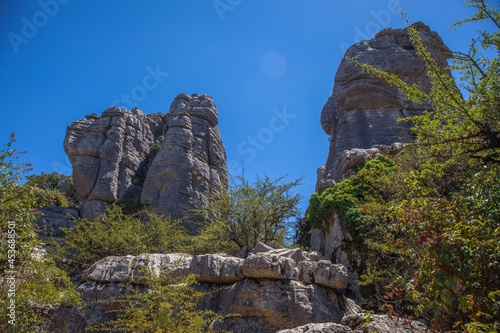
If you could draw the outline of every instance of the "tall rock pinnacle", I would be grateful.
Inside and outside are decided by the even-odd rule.
[[[169,113],[144,114],[137,108],[131,110],[115,107],[105,110],[102,115],[92,114],[76,121],[68,127],[64,143],[64,147],[72,165],[77,198],[82,202],[81,209],[82,217],[92,219],[104,211],[106,205],[120,199],[133,198],[166,217],[183,218],[191,215],[190,210],[205,205],[210,195],[220,190],[227,179],[226,153],[219,133],[217,109],[209,95],[197,95],[179,94],[171,105]],[[154,143],[160,144],[160,149],[151,161],[147,155]],[[196,229],[192,224],[186,223],[192,233]]]
[[[424,64],[410,42],[407,29],[395,29],[387,28],[376,34],[375,38],[358,42],[347,50],[335,76],[333,93],[326,103],[321,113],[321,123],[324,130],[330,137],[330,149],[326,165],[319,168],[317,187],[331,186],[335,182],[341,180],[353,168],[364,161],[363,156],[372,154],[377,150],[361,152],[350,150],[357,149],[368,149],[379,144],[389,146],[398,141],[405,141],[409,124],[405,122],[397,122],[400,118],[418,114],[431,107],[424,104],[417,105],[410,102],[398,88],[389,85],[384,80],[363,72],[350,58],[396,75],[409,84],[415,83],[426,92],[430,92],[431,82],[427,76]],[[419,21],[413,25],[419,32],[427,48],[439,66],[446,67],[451,53],[443,43],[438,34]]]

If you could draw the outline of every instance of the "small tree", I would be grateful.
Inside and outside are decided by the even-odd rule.
[[[491,6],[485,0],[468,0],[465,5],[476,8],[477,12],[473,17],[454,23],[454,27],[464,23],[489,21],[497,30],[493,32],[480,31],[467,53],[454,52],[453,69],[460,73],[460,91],[447,69],[438,66],[426,48],[418,31],[412,26],[408,27],[409,36],[416,52],[423,60],[431,85],[431,91],[427,94],[414,85],[409,86],[401,78],[384,72],[366,64],[359,64],[365,71],[385,79],[402,90],[415,103],[427,102],[433,107],[422,114],[408,118],[414,123],[413,131],[416,136],[416,142],[406,146],[403,152],[411,158],[400,181],[406,187],[407,199],[392,207],[393,213],[389,218],[401,241],[402,250],[409,259],[407,263],[407,276],[412,278],[406,285],[408,295],[416,303],[415,312],[431,321],[434,329],[440,331],[456,330],[478,332],[496,332],[500,327],[499,315],[500,303],[500,194],[498,185],[500,180],[500,47],[500,14],[496,6]],[[487,58],[488,51],[496,53],[496,57]],[[464,99],[462,92],[468,93]]]
[[[201,291],[193,275],[173,277],[168,273],[164,272],[157,277],[149,272],[145,272],[147,283],[146,287],[128,285],[125,295],[113,300],[121,304],[116,311],[116,319],[90,328],[94,331],[109,330],[122,332],[145,333],[153,332],[176,333],[226,332],[220,329],[215,330],[208,326],[213,322],[219,321],[226,317],[209,310],[204,310],[199,307],[203,297],[208,296],[208,292]]]
[[[201,213],[206,217],[206,224],[200,235],[194,241],[194,252],[207,252],[222,251],[235,254],[244,246],[254,247],[258,241],[274,247],[280,247],[285,245],[287,230],[291,225],[289,221],[300,214],[298,205],[302,197],[292,192],[293,188],[300,184],[301,178],[288,183],[283,182],[284,177],[273,179],[266,176],[258,178],[252,183],[242,177],[237,177],[230,185],[227,192],[218,193]]]
[[[44,244],[37,234],[35,220],[35,210],[39,205],[35,197],[36,191],[32,186],[20,184],[24,174],[30,170],[29,165],[16,163],[16,159],[21,152],[12,149],[12,145],[15,141],[13,133],[4,149],[0,149],[0,234],[0,291],[0,332],[31,332],[40,331],[46,320],[40,311],[43,307],[64,302],[79,303],[79,297],[65,273],[56,267],[51,257],[39,251],[39,246]]]

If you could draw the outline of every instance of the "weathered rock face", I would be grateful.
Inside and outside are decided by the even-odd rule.
[[[319,255],[303,252],[299,249],[273,249],[249,255],[246,259],[233,257],[223,254],[213,254],[194,256],[183,254],[154,254],[120,257],[107,257],[97,262],[83,273],[79,289],[86,304],[84,314],[88,324],[98,324],[113,318],[117,305],[111,298],[126,294],[126,284],[138,286],[147,284],[142,270],[146,269],[157,276],[162,272],[170,272],[176,275],[195,274],[197,279],[201,284],[195,288],[211,293],[202,301],[202,307],[222,314],[237,313],[242,317],[230,318],[215,326],[237,332],[273,332],[279,329],[290,328],[312,322],[340,322],[345,315],[354,313],[360,309],[350,300],[346,300],[339,290],[347,286],[347,272],[344,267],[324,260]]]
[[[137,107],[130,111],[125,109],[114,107],[105,110],[102,115],[92,114],[76,121],[72,125],[68,126],[64,146],[73,167],[73,176],[77,197],[81,202],[81,217],[92,219],[104,211],[106,205],[119,199],[134,198],[163,215],[181,218],[189,215],[189,210],[204,204],[212,193],[219,191],[227,176],[226,157],[219,130],[217,109],[209,95],[197,95],[179,94],[171,105],[169,113],[144,114]],[[152,161],[148,158],[149,151],[156,142],[162,145]]]
[[[189,215],[189,210],[195,207],[199,207],[207,203],[210,195],[219,191],[227,179],[227,166],[226,157],[218,126],[218,116],[217,109],[209,95],[198,96],[194,95],[180,94],[173,102],[167,115],[167,124],[164,133],[161,147],[148,172],[141,195],[141,203],[163,215],[175,218],[181,218]],[[193,225],[188,225],[192,231],[197,231]]]
[[[405,131],[402,127],[408,128],[411,124],[398,122],[400,118],[418,114],[431,106],[424,104],[416,105],[410,101],[395,87],[389,85],[383,80],[362,72],[350,58],[354,59],[361,63],[366,63],[400,77],[409,84],[415,83],[426,92],[430,91],[431,83],[425,72],[425,67],[409,41],[407,29],[395,29],[387,28],[377,33],[374,39],[361,41],[348,49],[337,71],[332,95],[325,104],[321,114],[321,123],[324,130],[330,137],[330,149],[326,165],[319,168],[317,188],[330,186],[335,182],[341,180],[353,168],[364,161],[362,156],[376,154],[369,149],[378,145],[390,146],[397,141],[407,142]],[[439,66],[445,67],[451,54],[437,33],[432,31],[425,25],[419,22],[412,25],[418,30],[430,52]],[[368,150],[363,152],[352,152],[353,149]]]
[[[131,111],[117,107],[113,107],[104,111],[102,115],[92,114],[76,121],[68,127],[64,143],[65,150],[73,167],[73,178],[76,190],[76,195],[79,200],[87,204],[83,206],[83,218],[95,218],[94,214],[107,204],[122,198],[137,196],[140,192],[145,174],[146,156],[155,139],[155,134],[157,127],[163,127],[166,122],[165,117],[161,114],[144,115],[139,108],[135,108]],[[86,206],[97,207],[100,203],[101,207],[93,210]]]
[[[391,318],[385,315],[371,315],[369,322],[371,323],[367,324],[363,314],[357,313],[359,314],[348,315],[342,319],[341,324],[333,323],[309,324],[291,329],[281,330],[275,333],[359,333],[371,332],[380,333],[423,333],[428,331],[425,325],[417,321],[407,321],[393,317]]]
[[[41,233],[42,237],[60,237],[64,236],[64,231],[60,228],[70,228],[74,226],[74,219],[77,219],[79,216],[79,212],[76,208],[72,208],[53,206],[48,206],[38,210],[42,215],[37,218],[37,223]]]
[[[342,228],[338,214],[334,214],[333,218],[329,221],[325,221],[323,232],[317,229],[313,229],[310,246],[314,249],[324,254],[327,259],[344,266],[347,270],[348,276],[348,282],[345,294],[349,297],[359,302],[362,297],[357,281],[359,277],[358,270],[361,266],[361,262],[357,250],[356,245],[350,235]]]

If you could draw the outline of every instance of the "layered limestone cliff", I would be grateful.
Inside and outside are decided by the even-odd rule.
[[[232,314],[220,322],[211,323],[211,329],[243,333],[270,333],[286,329],[282,332],[353,332],[366,331],[363,313],[353,300],[345,297],[340,291],[347,286],[347,271],[343,265],[333,264],[317,253],[305,252],[299,249],[273,249],[259,242],[255,249],[244,249],[238,258],[219,253],[194,256],[186,254],[147,254],[138,256],[108,257],[97,262],[84,272],[77,290],[81,293],[84,303],[83,312],[77,309],[55,308],[52,329],[57,332],[62,326],[73,333],[83,332],[92,325],[100,324],[114,319],[121,305],[115,299],[125,295],[132,286],[144,292],[149,291],[143,269],[156,276],[165,273],[172,277],[194,274],[199,284],[191,287],[207,294],[200,303],[201,308],[223,315]],[[369,330],[382,333],[397,332],[425,332],[425,326],[418,322],[407,322],[385,316],[373,316]]]
[[[190,210],[206,203],[211,195],[219,191],[227,179],[226,157],[218,126],[218,111],[210,95],[180,94],[175,99],[170,108],[169,113],[144,114],[137,107],[130,111],[115,106],[106,110],[100,115],[92,113],[68,126],[64,146],[73,167],[73,177],[77,197],[82,203],[80,208],[82,218],[94,219],[105,210],[106,205],[121,199],[133,198],[150,208],[167,217],[184,218],[190,215]],[[152,157],[151,148],[156,144],[160,146],[156,155]],[[193,233],[196,229],[191,223],[185,224]]]
[[[329,187],[353,174],[358,166],[369,159],[390,149],[401,149],[405,142],[411,139],[408,129],[412,126],[409,122],[397,122],[402,118],[422,113],[432,107],[427,104],[414,104],[397,88],[390,85],[385,81],[361,70],[352,59],[360,63],[365,63],[399,77],[409,84],[415,84],[427,94],[431,88],[431,81],[427,75],[425,65],[410,42],[407,29],[396,29],[386,28],[375,35],[373,39],[362,41],[352,46],[347,50],[335,76],[333,93],[326,103],[321,113],[321,122],[323,129],[330,137],[330,148],[326,164],[318,169],[316,190]],[[349,273],[349,283],[347,294],[359,301],[362,296],[357,283],[358,274],[357,270],[360,266],[359,257],[351,237],[342,227],[339,217],[336,213],[329,221],[323,221],[323,230],[312,230],[310,243],[312,248],[322,253],[333,262],[345,265]],[[447,68],[447,60],[452,54],[442,41],[438,34],[419,21],[413,25],[418,31],[428,50],[440,67]]]
[[[398,119],[421,113],[431,107],[426,104],[414,104],[397,88],[368,73],[364,73],[351,59],[364,63],[398,76],[410,85],[415,83],[425,92],[430,92],[431,82],[426,75],[425,66],[410,42],[407,29],[396,29],[386,28],[375,35],[375,38],[358,42],[348,49],[335,75],[333,93],[326,103],[321,113],[321,122],[323,129],[330,137],[330,148],[326,164],[318,169],[317,189],[330,186],[349,175],[356,166],[379,153],[379,146],[390,146],[397,142],[408,142],[408,130],[411,125],[407,122],[398,122]],[[438,34],[422,23],[418,22],[413,25],[419,32],[428,50],[434,58],[438,66],[446,67],[451,53],[442,41]]]

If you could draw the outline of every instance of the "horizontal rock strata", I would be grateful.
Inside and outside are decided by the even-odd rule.
[[[363,162],[363,158],[355,159],[350,158],[351,153],[345,153],[354,149],[369,149],[376,145],[390,146],[396,142],[408,142],[409,138],[407,130],[412,124],[397,121],[402,118],[418,114],[431,107],[427,104],[414,104],[397,88],[380,79],[362,71],[353,60],[364,63],[398,76],[409,84],[416,84],[425,92],[430,92],[431,82],[427,76],[425,66],[409,40],[408,29],[396,29],[386,28],[375,35],[375,38],[358,42],[347,50],[335,76],[333,92],[321,112],[321,123],[324,130],[330,137],[329,155],[326,164],[318,170],[317,189],[330,186],[335,182],[348,176],[347,172]],[[447,67],[447,60],[452,54],[444,44],[438,34],[419,21],[412,26],[417,29],[429,51],[436,61],[438,66]],[[368,150],[365,154],[371,154]]]
[[[111,298],[126,294],[126,284],[148,287],[144,274],[146,270],[157,276],[162,272],[178,275],[194,274],[201,285],[196,287],[211,294],[203,300],[203,307],[222,314],[236,313],[242,317],[228,319],[216,325],[220,328],[235,330],[239,326],[238,332],[273,332],[279,329],[293,327],[312,322],[339,322],[349,311],[346,304],[356,307],[353,301],[346,300],[339,291],[347,285],[347,271],[343,266],[332,264],[324,260],[315,261],[309,258],[322,259],[319,255],[307,253],[300,250],[279,249],[251,254],[245,259],[219,254],[192,256],[184,254],[150,254],[137,256],[107,257],[97,262],[84,272],[78,289],[86,302],[85,315],[92,325],[112,318],[115,305]],[[300,279],[301,275],[307,275],[307,281]]]

